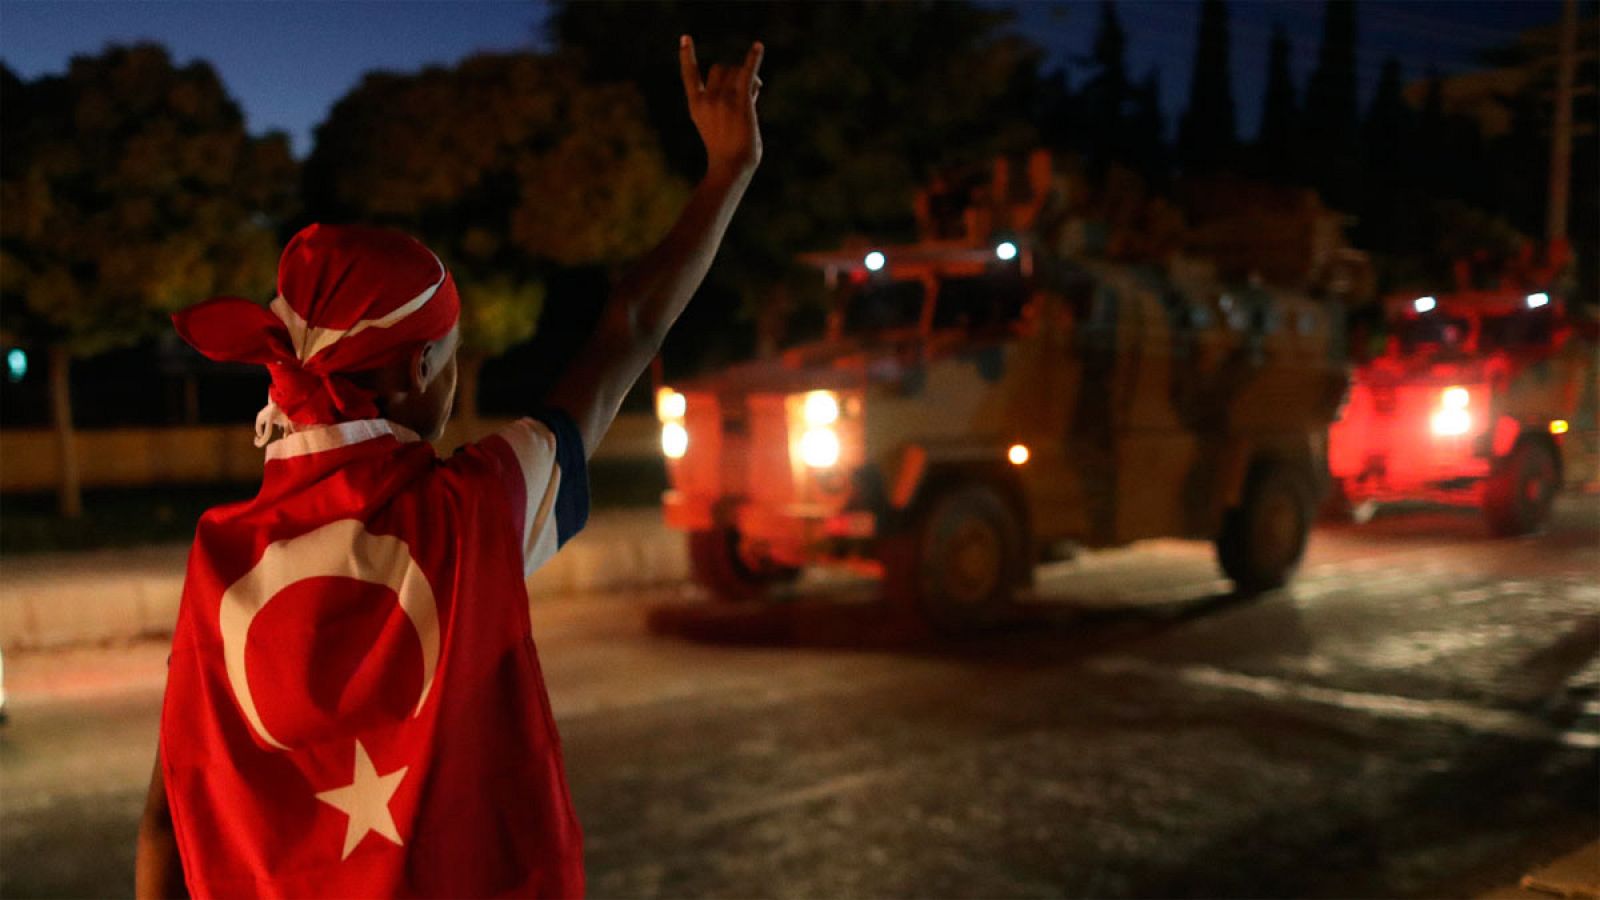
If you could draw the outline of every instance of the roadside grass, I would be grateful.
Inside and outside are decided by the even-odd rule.
[[[0,556],[102,549],[189,541],[200,514],[214,506],[251,499],[258,489],[258,484],[162,485],[84,491],[84,516],[74,521],[57,516],[55,493],[16,493],[0,495]],[[630,461],[590,461],[591,507],[595,509],[655,507],[667,485],[664,463],[658,459]]]

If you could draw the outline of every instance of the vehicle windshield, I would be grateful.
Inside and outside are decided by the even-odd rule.
[[[1551,316],[1534,311],[1485,317],[1482,322],[1480,336],[1480,348],[1486,351],[1546,346],[1552,342],[1553,322]]]
[[[1466,340],[1470,330],[1470,324],[1467,319],[1441,315],[1429,315],[1413,319],[1404,320],[1397,323],[1395,332],[1405,352],[1412,352],[1425,345],[1456,347]]]
[[[933,316],[933,329],[962,328],[977,334],[1003,331],[1020,317],[1027,295],[1025,283],[1019,274],[1010,272],[941,279]]]
[[[848,336],[869,336],[887,331],[914,328],[919,324],[926,289],[920,280],[902,281],[874,281],[860,285],[847,287],[844,305],[843,333]]]

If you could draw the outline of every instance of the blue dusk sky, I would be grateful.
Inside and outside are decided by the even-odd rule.
[[[96,52],[108,43],[153,40],[166,45],[180,63],[199,58],[210,60],[246,113],[250,129],[289,132],[297,156],[309,152],[312,131],[335,101],[371,69],[414,70],[430,64],[450,64],[476,51],[546,47],[542,26],[550,8],[541,0],[131,0],[0,0],[0,58],[25,79],[63,70],[73,55]],[[1358,64],[1364,98],[1370,94],[1385,56],[1399,59],[1409,80],[1432,69],[1448,74],[1471,69],[1482,49],[1511,42],[1524,28],[1552,23],[1559,17],[1560,0],[1445,2],[1433,0],[1365,0],[1357,6],[1360,35]],[[1294,71],[1301,90],[1316,58],[1323,7],[1317,0],[1234,0],[1230,5],[1233,80],[1241,135],[1253,136],[1258,122],[1270,31],[1282,22],[1294,44]],[[1154,66],[1161,71],[1164,111],[1170,126],[1186,104],[1199,4],[1190,0],[1123,0],[1118,8],[1129,37],[1129,73],[1137,79]],[[1017,7],[1016,29],[1047,50],[1053,63],[1067,66],[1076,85],[1083,80],[1079,61],[1089,52],[1100,11],[1092,0],[1038,0],[1016,3],[985,0],[985,5]],[[769,84],[780,75],[778,60],[769,60]],[[672,77],[671,49],[666,48],[666,77]]]

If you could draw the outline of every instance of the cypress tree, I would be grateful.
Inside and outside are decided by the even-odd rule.
[[[1030,117],[1045,146],[1055,150],[1082,149],[1084,136],[1077,108],[1077,99],[1072,90],[1068,74],[1064,68],[1057,68],[1038,78],[1034,85],[1030,106]]]
[[[1410,111],[1402,94],[1400,64],[1392,57],[1385,60],[1370,108],[1363,129],[1362,145],[1369,175],[1376,181],[1394,181],[1403,177],[1402,155],[1410,143]]]
[[[1203,0],[1198,28],[1197,47],[1188,108],[1182,119],[1179,136],[1179,153],[1184,168],[1191,172],[1212,171],[1230,166],[1234,161],[1237,137],[1229,60],[1229,37],[1228,14],[1225,0]]]
[[[1356,62],[1356,24],[1354,0],[1326,0],[1322,38],[1316,66],[1311,74],[1307,89],[1305,123],[1306,149],[1312,165],[1312,181],[1331,205],[1348,207],[1354,198],[1357,174],[1355,161],[1359,127]]]
[[[1164,141],[1164,122],[1160,105],[1160,73],[1157,67],[1152,66],[1133,91],[1132,111],[1130,117],[1130,132],[1132,144],[1130,161],[1151,186],[1163,186],[1168,178],[1166,147]]]
[[[1098,167],[1125,154],[1128,148],[1128,123],[1126,114],[1131,92],[1126,67],[1126,33],[1121,25],[1113,0],[1102,0],[1100,21],[1091,56],[1094,72],[1084,86],[1083,104],[1090,154]]]
[[[1437,72],[1429,69],[1427,88],[1417,119],[1415,150],[1410,157],[1411,164],[1410,173],[1415,184],[1430,197],[1437,198],[1445,196],[1444,168],[1438,163],[1446,150],[1445,138],[1447,123],[1443,107],[1442,84]]]
[[[1288,179],[1297,174],[1297,138],[1300,127],[1296,95],[1289,64],[1291,45],[1285,29],[1279,24],[1274,26],[1267,67],[1266,86],[1259,129],[1255,147],[1256,170],[1259,174],[1275,180]]]
[[[1401,221],[1403,209],[1411,201],[1406,195],[1413,186],[1409,175],[1416,167],[1407,157],[1415,147],[1411,131],[1411,112],[1402,95],[1400,64],[1392,57],[1384,62],[1373,100],[1364,123],[1361,145],[1364,168],[1362,207],[1357,228],[1361,246],[1385,251],[1393,248],[1403,226]]]

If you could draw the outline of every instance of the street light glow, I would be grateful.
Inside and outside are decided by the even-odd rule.
[[[1414,302],[1414,309],[1419,314],[1424,314],[1435,309],[1437,305],[1436,299],[1431,296],[1417,298]]]
[[[1005,241],[998,244],[995,249],[995,256],[1002,261],[1010,261],[1016,258],[1018,254],[1018,248],[1012,241]]]
[[[876,272],[882,270],[886,263],[886,257],[882,252],[874,250],[866,254],[863,262],[865,266],[869,271]]]
[[[10,382],[19,382],[26,376],[29,365],[27,352],[20,348],[13,348],[6,353],[7,371]]]
[[[1541,292],[1531,294],[1526,297],[1526,304],[1529,309],[1536,309],[1545,306],[1549,303],[1549,297],[1547,293]]]

